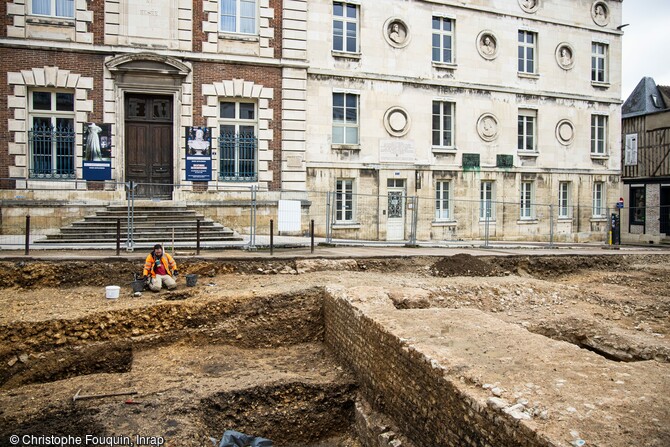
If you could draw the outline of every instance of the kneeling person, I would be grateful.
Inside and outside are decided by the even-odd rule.
[[[170,254],[163,252],[163,248],[160,244],[156,244],[152,252],[146,257],[143,273],[144,278],[149,276],[149,289],[155,292],[159,292],[164,285],[169,290],[175,289],[177,285],[175,279],[178,276],[177,265],[173,258]]]

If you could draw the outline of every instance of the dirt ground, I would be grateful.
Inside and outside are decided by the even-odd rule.
[[[670,261],[669,255],[544,256],[478,257],[457,255],[449,257],[427,257],[368,259],[203,260],[194,258],[182,260],[178,291],[134,296],[129,284],[138,267],[134,261],[0,261],[0,275],[0,445],[6,445],[9,434],[137,434],[163,437],[167,446],[204,446],[230,428],[276,439],[280,446],[359,446],[350,431],[356,391],[355,378],[332,358],[322,343],[323,325],[320,300],[327,285],[384,287],[397,309],[443,308],[480,310],[531,332],[573,344],[596,353],[613,362],[647,361],[670,364]],[[78,389],[84,394],[136,391],[134,395],[71,401]],[[122,285],[120,299],[105,299],[104,285]],[[187,273],[199,274],[197,287],[186,288],[183,277]],[[657,414],[637,414],[640,419],[655,419]],[[140,403],[125,403],[129,398]]]

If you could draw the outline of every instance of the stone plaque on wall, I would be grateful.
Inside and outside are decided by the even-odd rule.
[[[400,162],[404,163],[409,162],[413,163],[416,159],[415,149],[413,141],[401,140],[380,140],[380,152],[379,156],[380,162]]]
[[[146,0],[141,2],[129,1],[125,2],[125,16],[121,20],[125,18],[126,26],[122,26],[122,32],[126,37],[131,38],[133,42],[152,41],[162,41],[163,46],[168,46],[168,42],[176,37],[173,31],[177,29],[177,22],[175,16],[178,10],[175,0]]]

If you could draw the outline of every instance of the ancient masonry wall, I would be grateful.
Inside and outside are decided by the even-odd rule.
[[[446,378],[443,369],[424,354],[414,349],[356,308],[345,298],[327,294],[324,300],[325,342],[341,362],[354,370],[364,398],[378,411],[392,418],[402,433],[416,445],[428,445],[435,447],[533,447],[554,445],[512,417],[477,401],[460,390],[458,384]]]

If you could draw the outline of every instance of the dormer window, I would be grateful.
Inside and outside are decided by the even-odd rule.
[[[652,102],[654,106],[654,107],[659,108],[661,107],[659,103],[658,97],[656,95],[652,94],[653,95],[650,95]]]

